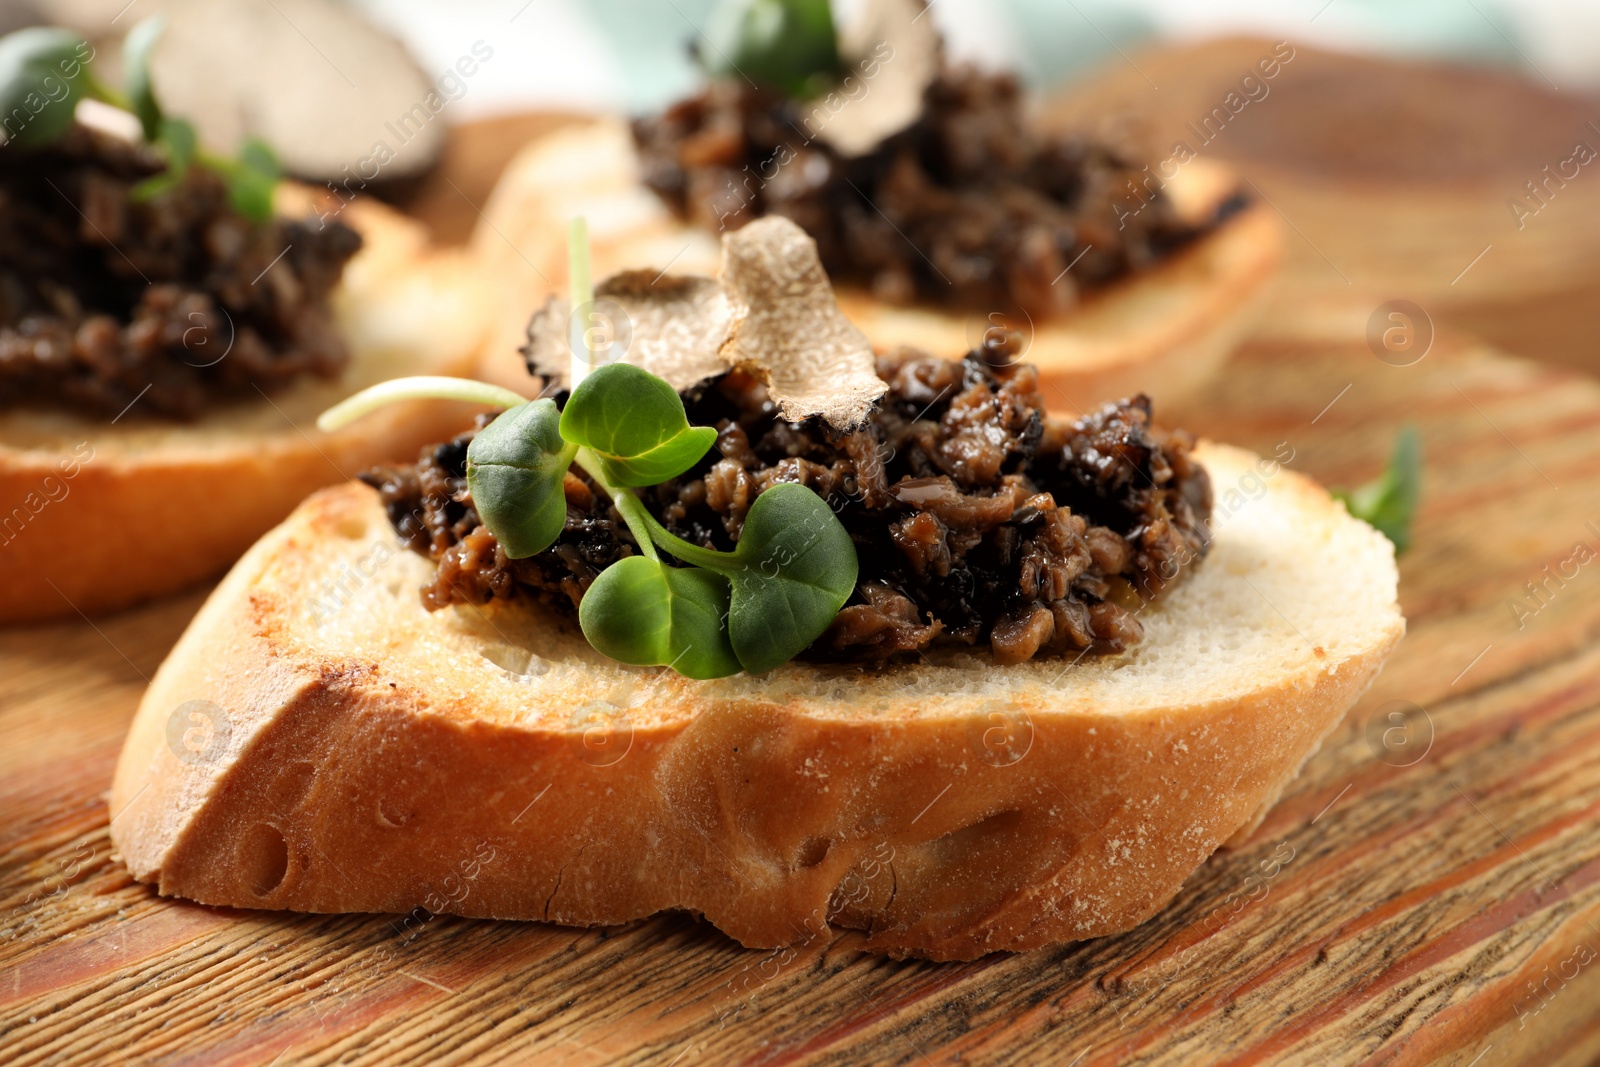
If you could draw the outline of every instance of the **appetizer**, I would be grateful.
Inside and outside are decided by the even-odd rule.
[[[1030,114],[1014,77],[944,62],[941,40],[918,0],[872,0],[837,39],[827,0],[765,0],[699,46],[710,76],[705,89],[660,113],[627,123],[604,119],[564,128],[530,145],[505,173],[475,240],[502,307],[487,354],[486,376],[511,385],[521,371],[508,356],[530,302],[562,277],[561,232],[568,215],[585,214],[594,230],[597,273],[633,267],[708,272],[715,268],[719,235],[765,215],[787,216],[813,237],[847,314],[879,347],[907,344],[937,353],[978,347],[989,333],[1018,333],[1023,357],[1038,367],[1052,409],[1088,413],[1100,403],[1146,389],[1167,405],[1180,402],[1212,374],[1252,317],[1283,255],[1276,213],[1247,197],[1233,174],[1188,150],[1161,161],[1132,160],[1106,143],[1047,130]]]
[[[787,219],[767,216],[725,235],[719,277],[623,273],[589,288],[579,236],[570,298],[551,298],[533,317],[521,390],[440,377],[385,382],[326,414],[335,426],[404,397],[474,398],[501,412],[418,456],[316,494],[250,550],[213,594],[148,688],[116,769],[111,834],[134,876],[167,894],[238,907],[465,915],[597,926],[687,909],[749,946],[784,947],[859,928],[872,951],[959,960],[1124,931],[1155,913],[1218,845],[1253,826],[1373,677],[1403,632],[1391,542],[1282,463],[1159,428],[1141,395],[1068,421],[1045,413],[1037,371],[996,341],[953,360],[906,348],[880,356],[839,310],[813,240]],[[633,327],[626,345],[571,326],[601,297],[623,306]]]
[[[276,161],[264,143],[248,141],[234,157],[198,145],[191,125],[162,112],[144,64],[161,24],[149,21],[129,33],[120,91],[98,80],[92,47],[66,31],[33,28],[0,39],[0,84],[6,139],[0,157],[0,622],[110,610],[216,575],[314,488],[346,479],[377,460],[399,457],[471,420],[468,409],[414,404],[334,435],[314,430],[315,414],[344,396],[392,375],[470,370],[480,336],[476,286],[463,259],[431,253],[420,227],[375,204],[320,200],[279,182]]]

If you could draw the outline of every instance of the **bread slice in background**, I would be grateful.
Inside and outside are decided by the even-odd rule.
[[[1102,402],[1144,391],[1154,396],[1159,410],[1185,401],[1198,385],[1213,375],[1262,307],[1285,250],[1281,223],[1269,206],[1253,202],[1204,237],[1152,268],[1090,293],[1070,315],[1023,325],[1025,346],[1018,358],[1037,365],[1051,410],[1068,415],[1092,410]],[[566,126],[529,144],[506,168],[471,239],[494,304],[481,376],[509,387],[526,388],[528,377],[519,352],[529,318],[551,292],[566,290],[566,220],[578,214],[588,219],[594,278],[630,268],[715,275],[720,261],[719,235],[679,221],[642,182],[630,131],[619,119]],[[994,322],[984,310],[892,306],[840,284],[840,305],[880,351],[903,343],[951,358],[978,345]],[[1236,190],[1232,173],[1202,158],[1179,169],[1165,188],[1186,218],[1205,220]]]
[[[0,410],[0,623],[114,610],[218,574],[316,488],[347,480],[374,462],[414,457],[418,448],[448,436],[467,422],[469,408],[424,402],[392,407],[331,435],[314,429],[316,415],[344,397],[379,380],[411,374],[470,374],[482,339],[484,305],[467,256],[430,248],[421,226],[374,202],[348,204],[338,218],[362,233],[363,248],[348,264],[333,298],[337,322],[352,352],[347,369],[336,381],[307,377],[268,397],[217,405],[193,422],[140,418],[136,408],[114,420],[80,418],[64,410]],[[284,204],[305,210],[305,191],[289,186],[281,194]]]
[[[160,668],[141,705],[114,775],[111,836],[134,876],[166,893],[218,905],[324,912],[433,912],[586,925],[622,923],[671,908],[697,912],[746,946],[775,947],[827,936],[830,927],[862,928],[873,951],[957,960],[1125,931],[1158,911],[1220,843],[1254,822],[1372,680],[1403,632],[1391,544],[1304,477],[1234,448],[1204,443],[1196,451],[1217,486],[1217,535],[1212,553],[1143,616],[1146,640],[1122,656],[995,667],[985,654],[950,654],[889,670],[791,663],[764,675],[695,682],[661,669],[626,667],[594,653],[572,621],[523,602],[426,613],[417,596],[431,565],[398,545],[373,492],[354,484],[317,493],[237,563]]]

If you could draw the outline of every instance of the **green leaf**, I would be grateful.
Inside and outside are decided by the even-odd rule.
[[[586,592],[579,607],[580,624],[589,643],[602,654],[625,664],[669,666],[683,676],[698,679],[723,677],[740,671],[741,663],[730,646],[722,624],[729,605],[729,582],[715,573],[695,568],[671,567],[643,556],[630,556],[605,569]]]
[[[657,485],[681,474],[701,459],[717,437],[715,428],[690,426],[680,397],[667,381],[629,364],[609,364],[592,371],[573,392],[562,413],[559,430],[566,440],[590,449],[599,456],[606,481],[617,486],[638,487]]]
[[[181,119],[163,119],[159,124],[156,142],[164,152],[170,169],[177,171],[180,177],[192,163],[198,150],[198,135],[192,123]]]
[[[853,591],[858,577],[858,562],[853,542],[831,508],[812,490],[793,483],[776,485],[762,493],[751,507],[732,558],[740,568],[726,573],[732,586],[729,632],[732,645],[746,671],[757,674],[793,659],[826,630]]]
[[[683,541],[646,513],[652,541],[685,562],[724,575],[732,585],[728,629],[730,642],[745,670],[757,674],[793,659],[826,630],[854,589],[859,572],[853,541],[828,504],[809,488],[793,483],[778,484],[760,494],[748,513],[735,551],[725,554]]]
[[[240,150],[240,164],[257,174],[275,181],[281,177],[281,167],[275,153],[266,141],[258,137],[251,137],[245,141]]]
[[[137,202],[149,201],[174,189],[181,183],[182,174],[170,168],[164,172],[154,175],[135,184],[129,191],[130,198]]]
[[[273,197],[282,169],[269,145],[259,138],[250,138],[242,145],[239,158],[234,159],[201,151],[196,145],[193,127],[189,123],[176,120],[163,120],[161,142],[173,166],[181,174],[193,160],[222,177],[228,190],[230,203],[240,214],[257,223],[269,222],[273,216]]]
[[[836,33],[829,0],[724,0],[712,13],[699,57],[709,74],[717,77],[746,78],[791,97],[806,98],[820,93],[842,73]]]
[[[279,163],[269,146],[259,138],[251,138],[244,143],[238,160],[208,159],[206,164],[221,173],[227,182],[231,205],[243,215],[258,223],[270,221],[273,215],[273,196],[280,174]]]
[[[54,142],[72,125],[77,102],[88,94],[87,59],[94,53],[82,36],[59,28],[31,27],[0,37],[0,123],[4,128],[8,144],[26,147],[36,147]]]
[[[177,187],[183,180],[197,153],[197,134],[191,122],[179,119],[161,119],[155,143],[166,159],[167,169],[136,184],[130,191],[130,197],[136,201],[148,201]]]
[[[577,449],[563,441],[559,432],[559,412],[551,399],[528,402],[503,412],[475,436],[467,451],[467,478],[472,499],[480,518],[510,558],[523,558],[541,552],[554,543],[564,527],[567,509],[562,481]]]
[[[238,170],[227,175],[230,203],[242,215],[254,222],[263,223],[270,221],[273,216],[273,197],[276,186],[276,179],[267,177],[258,172],[247,170]]]
[[[816,640],[833,620],[854,589],[859,572],[854,543],[830,507],[814,491],[794,483],[777,484],[761,494],[748,512],[739,542],[732,553],[717,552],[680,540],[651,518],[655,543],[684,561],[726,576],[732,588],[728,626],[730,642],[745,670],[755,674],[788,662]]]
[[[154,15],[142,20],[129,31],[123,45],[124,91],[130,109],[140,121],[145,139],[154,143],[161,137],[163,113],[155,96],[149,68],[150,55],[165,28],[165,17]]]
[[[1353,516],[1369,523],[1391,540],[1397,552],[1403,552],[1410,544],[1410,528],[1421,494],[1421,446],[1416,428],[1409,425],[1401,429],[1387,467],[1378,478],[1350,491],[1335,489],[1333,495],[1342,501]]]

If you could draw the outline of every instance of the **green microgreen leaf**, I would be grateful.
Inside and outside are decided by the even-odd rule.
[[[54,142],[71,126],[78,101],[89,94],[87,59],[94,53],[82,36],[63,29],[32,27],[0,37],[0,120],[8,143],[24,147],[36,147]]]
[[[170,170],[176,172],[180,178],[193,163],[198,151],[198,135],[192,123],[182,119],[162,119],[159,124],[157,137],[155,142],[165,155]]]
[[[563,438],[592,450],[600,459],[606,481],[613,485],[628,487],[653,486],[682,474],[702,458],[715,441],[718,432],[710,427],[690,427],[681,398],[668,382],[640,368],[619,362],[594,369],[572,393],[562,413],[560,427]]]
[[[787,662],[815,641],[834,619],[854,589],[859,572],[854,544],[833,511],[814,491],[796,484],[781,484],[764,491],[752,505],[733,556],[741,568],[728,574],[732,589],[729,629],[731,643],[746,671],[756,674]]]
[[[603,571],[586,591],[579,608],[580,624],[591,646],[610,658],[627,664],[668,666],[688,678],[707,679],[732,675],[741,669],[722,624],[729,605],[729,581],[713,572],[695,568],[672,567],[641,555],[623,558]]]
[[[837,38],[829,0],[724,0],[711,14],[699,58],[710,76],[746,79],[796,98],[807,98],[823,92],[842,73]]]
[[[150,55],[165,28],[165,16],[155,15],[139,21],[129,32],[123,43],[124,91],[128,107],[140,121],[145,139],[154,143],[161,137],[163,114],[155,95],[149,67]]]
[[[1410,544],[1410,528],[1421,495],[1421,446],[1416,428],[1408,425],[1402,428],[1397,438],[1394,450],[1384,471],[1379,477],[1352,490],[1333,490],[1333,495],[1344,503],[1351,514],[1375,527],[1393,543],[1397,552],[1403,552]]]
[[[161,119],[155,144],[165,157],[167,169],[136,184],[130,191],[130,197],[136,201],[148,201],[178,186],[186,175],[197,153],[197,134],[192,124],[182,119]]]
[[[577,451],[577,446],[563,441],[559,430],[560,414],[553,400],[541,399],[505,411],[475,436],[467,450],[467,480],[477,513],[511,559],[523,558],[548,549],[561,533],[567,516],[562,480]]]
[[[281,174],[280,165],[270,147],[261,138],[251,138],[243,144],[238,161],[223,158],[206,160],[207,165],[221,173],[228,186],[230,202],[239,213],[256,222],[268,222],[273,216],[273,195]]]
[[[259,137],[252,137],[245,141],[240,150],[240,163],[245,167],[259,174],[276,179],[281,176],[281,167],[277,158],[269,144]]]
[[[779,484],[763,492],[751,507],[735,550],[725,554],[684,542],[652,520],[652,531],[659,546],[686,562],[723,574],[733,587],[728,626],[731,644],[745,670],[755,674],[775,667],[798,655],[826,630],[852,592],[859,573],[854,543],[830,507],[813,491],[796,483]]]
[[[169,169],[138,182],[129,191],[130,198],[136,202],[144,202],[152,200],[174,189],[181,183],[182,174],[174,169]]]

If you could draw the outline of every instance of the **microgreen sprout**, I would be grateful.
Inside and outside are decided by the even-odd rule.
[[[505,409],[476,435],[467,449],[467,482],[479,518],[511,559],[547,551],[562,534],[566,519],[565,477],[575,464],[609,497],[640,550],[603,570],[585,593],[579,608],[579,624],[592,647],[610,658],[629,664],[665,666],[697,680],[772,669],[797,655],[823,634],[855,587],[859,569],[853,542],[831,509],[816,493],[798,484],[778,484],[761,493],[751,506],[735,549],[724,553],[675,536],[644,507],[635,490],[674,479],[700,464],[718,436],[714,428],[690,426],[680,395],[664,380],[628,363],[593,367],[573,385],[564,407],[549,398],[531,400],[501,387],[462,379],[417,377],[386,382],[354,395],[323,414],[317,427],[329,432],[393,401],[432,397],[477,403]],[[571,227],[571,304],[585,310],[590,299],[587,236],[581,224]],[[582,330],[571,333],[573,379],[592,356]]]
[[[837,36],[829,0],[723,0],[709,17],[704,43],[697,57],[713,76],[747,78],[792,97],[803,98],[824,92],[842,73]]]
[[[1415,427],[1408,425],[1401,429],[1386,468],[1379,477],[1352,490],[1333,489],[1333,495],[1344,503],[1351,514],[1375,527],[1394,544],[1396,552],[1402,552],[1409,546],[1411,525],[1421,494],[1421,444]]]
[[[32,28],[0,37],[0,116],[4,116],[9,144],[31,149],[54,143],[72,126],[78,101],[90,98],[133,114],[138,119],[143,139],[161,154],[167,169],[135,185],[129,194],[136,200],[148,200],[174,189],[193,165],[199,165],[223,178],[233,208],[256,223],[272,218],[272,195],[282,171],[266,143],[253,137],[244,143],[236,159],[201,149],[192,123],[165,115],[157,99],[150,71],[150,56],[166,24],[161,16],[152,16],[135,25],[125,38],[123,51],[124,87],[120,91],[99,81],[90,65],[95,51],[82,36],[60,29]]]
[[[443,399],[483,405],[487,407],[510,408],[527,402],[526,398],[511,390],[480,381],[442,376],[414,376],[381,382],[347,398],[321,414],[315,423],[322,432],[333,432],[380,408],[393,403],[414,399]]]
[[[121,95],[99,84],[86,66],[95,51],[82,37],[62,28],[30,27],[0,37],[0,111],[9,144],[30,148],[54,142],[71,126],[76,103],[87,96],[120,106]]]

